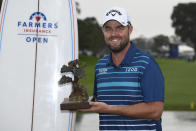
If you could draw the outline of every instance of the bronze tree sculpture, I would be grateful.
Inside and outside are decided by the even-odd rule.
[[[64,74],[61,78],[59,82],[60,85],[68,83],[70,83],[71,81],[72,85],[72,91],[69,97],[69,103],[74,103],[87,102],[89,97],[88,96],[87,92],[85,87],[79,84],[79,82],[78,82],[80,78],[84,78],[85,76],[84,71],[83,69],[79,67],[79,63],[80,64],[78,59],[75,60],[71,61],[67,64],[69,65],[63,65],[62,69],[61,67],[61,71],[62,75],[64,73],[69,73],[69,72],[73,73],[74,77],[73,79],[70,77],[65,75]]]

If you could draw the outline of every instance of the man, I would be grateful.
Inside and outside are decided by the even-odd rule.
[[[124,9],[117,7],[113,7],[107,11],[104,15],[103,22],[103,26],[102,30],[105,38],[105,41],[111,52],[109,55],[99,60],[96,65],[95,74],[95,79],[94,96],[97,102],[90,102],[91,108],[82,110],[81,111],[91,112],[95,112],[99,113],[100,123],[99,129],[102,131],[110,130],[115,131],[119,130],[120,131],[162,131],[161,122],[161,116],[163,111],[164,91],[164,79],[160,69],[154,59],[147,53],[137,49],[133,43],[131,43],[129,37],[133,29],[127,13]]]

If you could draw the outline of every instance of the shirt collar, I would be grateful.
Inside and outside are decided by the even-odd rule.
[[[131,44],[123,60],[120,65],[122,66],[125,65],[129,65],[131,62],[131,60],[135,54],[136,50],[136,49],[135,45],[131,42]],[[115,66],[115,64],[113,62],[112,58],[112,54],[111,51],[108,57],[109,59],[107,63],[108,67],[110,64],[111,66]]]

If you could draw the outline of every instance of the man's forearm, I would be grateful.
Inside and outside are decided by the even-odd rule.
[[[147,119],[160,120],[163,110],[163,102],[151,102],[149,103],[141,103],[133,105],[127,106],[107,106],[109,107],[102,112],[105,113],[116,114],[130,117],[140,118],[143,119]]]

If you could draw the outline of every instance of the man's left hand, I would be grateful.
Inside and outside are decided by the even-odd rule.
[[[108,109],[109,111],[110,106],[102,102],[89,102],[89,105],[92,107],[88,109],[81,109],[77,111],[87,112],[91,112],[102,113],[107,113]]]

